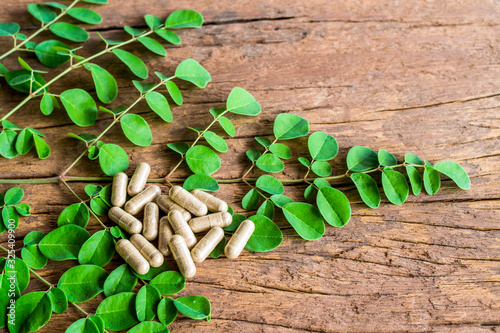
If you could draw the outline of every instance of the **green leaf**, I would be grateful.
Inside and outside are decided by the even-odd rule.
[[[256,213],[256,215],[260,215],[265,216],[270,219],[274,219],[275,210],[272,202],[268,200],[265,200],[258,209]]]
[[[429,195],[433,195],[437,193],[439,191],[441,183],[440,177],[438,172],[434,167],[430,166],[425,166],[423,177],[424,188]]]
[[[283,163],[276,155],[272,154],[266,154],[261,156],[260,156],[256,162],[256,166],[260,169],[266,172],[275,173],[280,172],[284,170],[284,165]]]
[[[4,201],[6,205],[14,205],[20,202],[24,196],[24,192],[22,188],[18,187],[13,187],[8,190],[5,194]]]
[[[108,4],[108,0],[81,0],[81,1],[94,4]]]
[[[173,118],[168,102],[165,96],[160,93],[153,91],[149,91],[145,96],[147,102],[150,108],[166,122],[172,122]]]
[[[67,39],[74,42],[86,42],[89,38],[89,34],[85,30],[78,26],[69,23],[63,22],[59,22],[52,24],[49,28],[54,34],[62,38]]]
[[[49,290],[48,294],[51,299],[52,303],[52,312],[60,314],[66,311],[68,307],[68,302],[67,297],[65,293],[62,289],[55,287]]]
[[[135,37],[141,35],[147,31],[140,29],[136,29],[128,26],[124,26],[124,30],[131,35]]]
[[[16,34],[20,31],[20,26],[16,23],[10,22],[6,22],[4,23],[0,23],[0,36],[12,36]]]
[[[36,90],[40,87],[46,84],[46,82],[42,76],[37,73],[32,73],[24,69],[22,70],[11,71],[5,74],[5,78],[8,84],[15,90],[28,94]],[[20,83],[15,81],[23,81],[27,74],[29,76],[33,75],[34,81],[33,85],[31,85],[30,80]],[[47,88],[41,90],[37,95],[43,93]]]
[[[98,13],[93,10],[86,8],[72,8],[67,11],[68,15],[82,22],[90,24],[99,24],[102,22],[102,18]]]
[[[230,232],[234,232],[239,226],[246,218],[244,215],[240,214],[234,214],[233,216],[232,223],[228,226],[223,228],[223,230]]]
[[[291,151],[286,145],[279,143],[273,143],[269,148],[270,151],[280,158],[284,159],[288,159],[291,158]]]
[[[20,130],[22,129],[18,126],[6,120],[2,120],[4,121],[1,121],[2,126],[4,129],[5,130],[12,130],[17,131],[15,130]]]
[[[270,175],[262,175],[257,179],[256,183],[256,187],[268,193],[273,194],[283,194],[284,192],[284,187],[282,183],[277,179]]]
[[[150,281],[150,285],[156,287],[162,295],[173,295],[178,293],[184,289],[186,282],[184,277],[179,272],[175,271],[167,271],[158,275]]]
[[[220,116],[218,120],[221,126],[224,130],[229,136],[233,137],[237,134],[236,133],[234,126],[230,120],[226,117],[224,116]]]
[[[144,280],[149,281],[156,277],[158,275],[166,271],[170,271],[170,265],[169,267],[168,263],[164,262],[160,267],[150,267],[150,269],[147,274],[141,275],[136,272],[132,270],[133,273],[139,278]]]
[[[24,68],[29,71],[33,71],[33,69],[20,57],[18,57],[18,61],[21,65]]]
[[[98,329],[99,333],[105,333],[104,321],[98,316],[97,315],[93,315],[88,318],[88,319],[92,321],[96,326]]]
[[[260,197],[259,193],[256,189],[252,189],[243,197],[242,202],[242,207],[246,210],[251,210],[255,208],[259,202],[260,201]]]
[[[86,143],[89,143],[93,141],[97,138],[97,136],[93,134],[85,134],[87,133],[80,134],[68,133],[69,136],[82,141]]]
[[[380,149],[378,153],[378,161],[380,165],[385,166],[393,166],[397,164],[397,160],[395,156],[391,153],[386,150],[382,149]]]
[[[113,40],[109,40],[105,38],[104,38],[102,34],[98,32],[96,32],[99,37],[108,45],[116,45],[124,43],[121,41]]]
[[[189,144],[181,142],[179,143],[171,143],[167,144],[168,147],[174,151],[182,155],[183,155],[188,151],[190,147]]]
[[[68,327],[68,329],[64,332],[67,333],[100,333],[99,329],[98,328],[94,322],[87,318],[83,318],[78,320]]]
[[[307,240],[313,240],[321,238],[325,231],[325,226],[320,213],[317,208],[308,203],[294,202],[286,204],[283,208],[283,212],[287,220],[301,237]]]
[[[25,216],[30,216],[31,214],[31,207],[27,204],[23,203],[19,203],[14,206],[16,210],[20,215]]]
[[[168,327],[167,327],[161,323],[156,322],[152,321],[146,321],[140,323],[132,328],[126,333],[169,333],[169,331]]]
[[[407,153],[405,156],[405,162],[409,164],[422,165],[425,163],[420,158],[415,155],[411,153]]]
[[[167,52],[163,46],[160,43],[153,39],[149,37],[138,37],[137,40],[148,49],[152,52],[158,55],[162,56],[166,56]]]
[[[311,164],[309,160],[307,158],[303,157],[299,157],[298,160],[301,164],[308,168],[309,168]]]
[[[36,148],[37,154],[40,159],[45,159],[49,157],[51,152],[50,148],[46,142],[39,136],[38,135],[34,135],[34,143]]]
[[[316,178],[313,183],[320,189],[323,187],[332,187],[330,183],[325,179],[321,178]]]
[[[331,175],[332,171],[331,165],[326,161],[314,161],[311,167],[311,170],[317,175],[321,177],[326,177]]]
[[[293,200],[287,196],[285,195],[272,195],[270,198],[277,206],[282,207],[288,203],[293,202]]]
[[[54,108],[54,104],[51,95],[47,94],[44,94],[41,100],[40,104],[40,108],[41,112],[45,115],[49,115],[53,112]]]
[[[228,148],[226,141],[224,139],[213,132],[207,130],[203,135],[206,140],[212,147],[218,151],[223,153],[227,152]]]
[[[144,20],[145,19],[147,25],[153,30],[163,25],[163,21],[162,19],[158,17],[153,15],[148,14],[144,16]]]
[[[412,189],[413,194],[416,196],[420,194],[422,187],[422,178],[420,174],[414,166],[408,165],[407,164],[406,169],[409,178]]]
[[[242,88],[234,87],[228,97],[226,105],[227,110],[232,113],[246,115],[250,116],[254,116],[258,115],[261,111],[261,106],[251,94]]]
[[[183,9],[185,10],[179,10],[172,13],[167,18],[165,23],[165,27],[170,29],[191,28],[200,28],[203,23],[203,16],[199,13],[193,10],[189,10]]]
[[[190,82],[194,84],[200,88],[205,88],[208,83],[212,80],[210,75],[208,71],[194,59],[189,58],[181,62],[177,67],[175,72],[175,76],[180,79]]]
[[[16,149],[16,144],[17,134],[15,131],[11,130],[4,130],[0,135],[0,155],[4,157],[5,158],[11,159],[19,155],[19,154]]]
[[[42,5],[36,4],[30,4],[26,7],[31,15],[32,15],[38,20],[43,23],[48,23],[52,21],[56,18],[57,14],[55,12],[48,8]]]
[[[219,191],[219,186],[217,180],[210,176],[202,174],[195,174],[188,177],[184,183],[183,188],[187,190],[199,189],[207,191]]]
[[[274,124],[273,132],[277,140],[281,140],[292,139],[304,136],[309,133],[309,122],[301,117],[293,114],[281,113],[276,118]]]
[[[47,40],[42,42],[35,47],[35,53],[39,61],[44,65],[52,68],[57,67],[65,63],[70,60],[70,56],[62,55],[58,54],[56,50],[52,47],[59,47],[69,49],[71,47],[59,41],[55,40]]]
[[[100,166],[104,173],[109,176],[113,176],[117,173],[121,172],[125,172],[128,168],[129,164],[128,156],[126,152],[120,146],[113,144],[103,144],[100,148],[99,158]]]
[[[0,77],[6,76],[4,75],[9,72],[8,70],[5,66],[0,63]],[[3,122],[7,121],[5,120],[3,121],[1,122]]]
[[[224,236],[221,241],[219,243],[210,254],[210,257],[214,259],[219,258],[222,254],[226,245],[226,239]]]
[[[59,9],[64,10],[68,8],[68,7],[62,4],[55,2],[45,2],[41,4],[43,4],[43,5]]]
[[[164,297],[160,302],[158,306],[157,312],[159,321],[165,325],[169,325],[174,321],[177,316],[178,312],[177,308],[175,306],[173,299],[172,299],[168,297]]]
[[[131,70],[133,74],[134,74],[140,78],[145,79],[148,77],[148,70],[146,66],[142,60],[138,57],[133,54],[123,50],[119,49],[114,49],[112,52]]]
[[[177,85],[172,81],[167,81],[165,84],[168,92],[175,104],[176,103],[178,105],[182,105],[183,102],[183,98],[181,93]]]
[[[48,234],[40,241],[39,246],[41,252],[47,257],[52,260],[59,261],[71,259],[77,259],[81,247],[90,236],[89,232],[77,225],[71,224],[66,224],[54,230]]]
[[[304,194],[304,198],[309,201],[310,201],[314,198],[317,193],[317,192],[316,188],[312,185],[310,185],[305,189]]]
[[[403,204],[406,200],[408,196],[409,192],[409,187],[406,179],[402,173],[393,170],[389,170],[385,169],[382,174],[382,183],[385,194],[389,201],[394,204],[398,205]]]
[[[91,64],[90,69],[93,79],[97,94],[100,101],[107,104],[111,103],[117,96],[118,92],[118,88],[117,83],[113,76],[109,72],[103,68],[95,64]]]
[[[99,154],[100,151],[98,147],[94,146],[90,146],[89,148],[88,146],[88,157],[90,160],[94,160],[98,158]]]
[[[111,202],[112,188],[112,184],[109,184],[102,188],[102,189],[99,194],[99,198],[101,198],[105,204],[111,207],[113,206]]]
[[[376,209],[380,204],[381,198],[377,183],[372,177],[367,174],[363,173],[353,173],[350,177],[354,183],[357,188],[362,200],[371,208]]]
[[[181,38],[175,33],[171,31],[164,29],[159,29],[155,30],[155,32],[156,34],[167,41],[172,44],[177,45],[181,44]]]
[[[137,292],[136,305],[136,312],[138,320],[142,322],[146,321],[150,321],[155,318],[158,305],[161,299],[161,295],[158,289],[151,285],[145,285]]]
[[[94,124],[97,118],[97,107],[95,102],[88,92],[82,89],[77,88],[64,91],[60,96],[61,101],[65,108],[71,120],[76,124],[83,127],[90,126]]]
[[[136,145],[141,146],[149,146],[152,142],[153,138],[152,135],[151,130],[147,122],[140,116],[136,114],[127,114],[121,117],[120,122],[123,131],[125,135],[130,141]]]
[[[106,297],[117,294],[125,292],[129,292],[133,290],[137,283],[138,279],[133,273],[131,268],[127,264],[123,264],[111,272],[104,283],[104,293]]]
[[[67,296],[68,301],[79,303],[88,301],[103,291],[105,281],[109,274],[101,267],[94,265],[79,265],[69,269],[60,277],[57,287],[64,291]]]
[[[101,185],[89,184],[87,185],[86,185],[84,189],[86,194],[90,197],[92,197],[98,195],[103,188]]]
[[[32,132],[25,128],[18,134],[15,146],[16,148],[17,153],[23,155],[27,154],[31,149],[33,145],[34,141],[33,135]]]
[[[110,232],[113,236],[113,237],[117,238],[128,239],[128,237],[123,229],[122,229],[118,226],[114,226],[110,228]]]
[[[80,264],[89,264],[103,267],[107,265],[111,260],[115,252],[115,244],[114,239],[110,232],[106,230],[101,230],[92,235],[82,246],[80,251],[78,255],[78,260]]]
[[[257,161],[260,156],[261,156],[261,152],[257,150],[248,150],[246,153],[247,157],[253,162]]]
[[[37,269],[41,269],[47,265],[48,259],[44,256],[36,245],[28,245],[21,249],[21,255],[24,261],[30,268]]]
[[[5,267],[0,268],[0,271],[5,270],[5,274],[9,281],[11,285],[13,280],[20,292],[24,291],[28,286],[30,279],[30,274],[29,269],[27,265],[24,261],[19,258],[15,258],[12,262],[12,259],[1,264]],[[14,289],[15,288],[9,287],[9,289]],[[8,292],[12,292],[11,290]]]
[[[59,227],[65,225],[72,224],[77,225],[85,229],[89,221],[89,211],[87,206],[83,203],[75,203],[65,208],[61,213],[58,218],[57,223]]]
[[[342,227],[350,221],[351,215],[351,209],[349,201],[345,195],[340,191],[331,187],[323,187],[318,191],[317,200],[317,206],[323,217],[329,224],[335,227]]]
[[[52,302],[48,294],[44,292],[32,292],[24,295],[15,301],[15,321],[8,321],[8,328],[10,333],[33,332],[38,330],[46,324],[50,320],[52,312]]]
[[[127,329],[138,323],[135,309],[136,293],[126,292],[111,296],[103,300],[99,305],[95,313],[104,321],[106,330],[119,331]]]
[[[181,297],[173,301],[178,311],[189,318],[199,320],[203,319],[207,319],[207,321],[210,321],[211,306],[209,300],[202,296],[187,296]]]
[[[12,79],[9,83],[12,86],[14,86],[22,84],[30,81],[31,79],[31,75],[25,74],[18,76]]]
[[[30,232],[24,237],[23,242],[26,245],[37,245],[45,235],[44,233],[36,230]]]
[[[279,227],[269,218],[265,216],[261,215],[257,215],[247,218],[252,221],[253,221],[255,225],[255,229],[252,235],[248,241],[245,247],[247,250],[257,252],[267,252],[272,250],[276,248],[281,244],[283,239],[283,235]]]
[[[452,161],[442,161],[435,164],[434,168],[438,171],[442,173],[454,181],[461,189],[466,190],[470,189],[471,185],[470,179],[466,172],[461,165],[456,162]]]
[[[186,156],[186,161],[189,167],[193,173],[197,174],[201,174],[210,175],[217,171],[221,166],[221,160],[219,156],[211,149],[205,146],[197,145],[192,147],[187,151]]]
[[[16,230],[19,224],[19,216],[14,207],[10,206],[4,206],[2,210],[2,217],[4,224],[6,228]],[[12,223],[15,227],[10,226]]]
[[[25,127],[29,130],[35,135],[37,135],[41,137],[45,137],[45,135],[39,131],[35,129],[30,127]]]
[[[267,148],[268,146],[269,148],[272,143],[271,140],[265,137],[255,137],[255,139],[258,143]]]
[[[338,152],[338,144],[334,137],[320,131],[312,133],[309,137],[308,142],[308,146],[312,159],[319,161],[327,161],[335,158]]]
[[[377,168],[379,164],[378,159],[378,154],[371,149],[365,147],[359,146],[355,146],[350,149],[348,153],[346,162],[349,170],[356,172],[361,171],[365,171],[370,169]]]

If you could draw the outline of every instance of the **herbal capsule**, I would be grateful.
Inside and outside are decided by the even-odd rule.
[[[169,241],[169,245],[170,249],[182,275],[187,278],[193,278],[196,272],[196,267],[190,254],[189,250],[183,237],[179,235],[173,235]]]
[[[147,260],[143,257],[139,251],[130,241],[125,239],[120,239],[116,244],[115,248],[118,253],[126,262],[128,264],[139,274],[143,275],[149,272],[150,266]]]
[[[118,207],[112,207],[108,213],[108,217],[122,228],[127,232],[131,234],[136,234],[141,232],[142,228],[142,223],[136,218],[122,209]]]
[[[134,196],[143,190],[145,186],[150,172],[150,168],[149,164],[143,162],[138,165],[132,177],[128,186],[128,193],[130,196]]]
[[[168,243],[170,239],[174,233],[170,225],[170,223],[168,219],[168,216],[165,216],[160,219],[159,226],[158,246],[158,250],[165,256],[167,256],[170,252],[169,248]]]
[[[139,251],[144,258],[148,261],[151,267],[159,267],[163,264],[164,260],[163,256],[145,237],[140,234],[135,234],[131,236],[130,241]]]
[[[207,257],[215,248],[217,246],[224,236],[224,232],[222,228],[218,227],[214,227],[199,241],[191,251],[192,258],[195,263],[200,263],[204,261]]]
[[[196,244],[197,240],[193,232],[186,221],[185,221],[183,216],[181,212],[177,210],[171,210],[168,215],[169,222],[175,234],[177,234],[183,237],[189,249],[190,249]]]
[[[227,212],[228,208],[228,207],[227,203],[206,192],[202,191],[196,189],[190,192],[198,199],[206,205],[209,211],[216,212]]]
[[[145,205],[144,211],[144,218],[143,222],[144,226],[142,234],[147,240],[151,241],[156,239],[158,235],[159,209],[155,202],[150,202]]]
[[[121,172],[115,175],[113,179],[112,188],[111,202],[113,206],[121,207],[126,203],[127,187],[128,177],[125,173]]]
[[[162,195],[157,198],[156,202],[160,209],[161,209],[166,213],[168,214],[170,210],[180,210],[183,215],[186,221],[189,221],[191,218],[191,214],[186,210],[177,204],[166,195]]]
[[[183,188],[179,186],[174,186],[170,189],[169,194],[171,199],[191,213],[196,216],[203,216],[207,214],[208,210],[207,206],[193,195],[189,192]]]
[[[147,188],[128,201],[125,205],[125,209],[129,214],[135,215],[143,209],[146,204],[156,199],[161,193],[161,189],[156,185],[152,185]]]
[[[220,213],[215,213],[207,215],[200,217],[194,218],[189,221],[189,225],[194,233],[203,232],[215,227],[225,227],[229,226],[232,222],[232,217],[230,213],[226,212],[218,212]]]
[[[244,220],[237,229],[233,235],[228,242],[224,250],[226,257],[230,259],[234,259],[238,257],[247,243],[249,239],[253,233],[255,229],[254,223],[250,220]]]

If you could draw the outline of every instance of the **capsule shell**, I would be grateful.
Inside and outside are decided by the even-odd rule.
[[[146,204],[144,210],[143,231],[142,233],[145,238],[150,241],[157,239],[158,233],[159,209],[155,202],[150,202]]]
[[[161,193],[161,189],[156,185],[152,185],[147,188],[128,201],[125,205],[125,209],[129,214],[135,215],[143,209],[146,204],[156,199]]]
[[[170,225],[170,223],[168,219],[168,216],[165,216],[160,219],[159,226],[158,246],[158,250],[165,256],[166,256],[171,253],[170,252],[168,243],[170,239],[174,233]]]
[[[120,256],[124,259],[126,263],[130,265],[138,274],[143,275],[149,272],[150,266],[147,260],[143,257],[139,251],[130,241],[125,239],[122,239],[117,242],[115,246],[116,250]]]
[[[160,209],[166,213],[168,214],[170,210],[180,210],[183,215],[186,221],[189,221],[191,218],[191,214],[186,210],[182,207],[174,202],[174,201],[170,199],[168,195],[161,195],[157,198],[156,202]]]
[[[108,212],[108,217],[122,228],[127,232],[131,234],[136,234],[141,232],[142,228],[142,223],[136,218],[122,209],[118,207],[112,207]]]
[[[233,235],[228,242],[224,250],[226,257],[230,259],[234,259],[238,257],[244,248],[255,229],[254,223],[250,220],[244,220],[237,229]]]
[[[200,263],[204,261],[208,256],[212,252],[222,239],[224,236],[224,230],[220,227],[214,227],[199,241],[191,251],[192,258],[195,263]]]
[[[194,263],[188,248],[185,241],[183,237],[179,235],[173,235],[169,241],[169,245],[170,249],[182,275],[187,278],[192,278],[196,273],[196,267]]]
[[[232,222],[232,217],[230,213],[226,212],[219,212],[200,217],[194,218],[189,221],[189,225],[194,233],[203,232],[211,229],[215,227],[225,227],[229,226]]]
[[[171,210],[168,215],[169,222],[175,234],[177,234],[183,237],[189,249],[190,249],[196,244],[197,240],[193,232],[186,221],[184,219],[181,212],[177,210]]]
[[[138,164],[128,186],[128,193],[130,196],[134,196],[141,192],[145,187],[150,172],[150,168],[149,164],[143,162],[143,163]]]
[[[206,192],[199,190],[196,189],[190,192],[198,199],[206,205],[209,211],[214,212],[227,212],[228,208],[228,206],[226,202]]]
[[[187,210],[191,213],[196,216],[203,216],[207,214],[208,210],[207,206],[193,195],[189,192],[183,188],[179,186],[174,186],[170,189],[169,194],[170,198],[178,204]]]
[[[163,264],[164,260],[163,256],[154,245],[151,244],[143,235],[139,234],[135,234],[131,236],[130,241],[139,251],[144,258],[148,261],[151,267],[159,267]]]
[[[113,179],[111,200],[112,206],[118,207],[122,207],[126,202],[127,188],[128,177],[125,173],[121,172],[115,175]]]

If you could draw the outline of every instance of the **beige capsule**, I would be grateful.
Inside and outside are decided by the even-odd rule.
[[[185,241],[183,237],[179,235],[174,235],[170,238],[169,245],[170,249],[182,275],[187,278],[192,278],[196,273],[196,267],[194,263],[189,250]]]
[[[130,241],[139,251],[144,258],[148,261],[151,267],[160,267],[164,262],[164,256],[159,252],[157,248],[148,241],[143,235],[139,234],[135,234],[131,236]]]
[[[160,209],[166,213],[168,214],[170,210],[180,210],[183,215],[186,221],[189,221],[191,218],[191,214],[186,210],[170,199],[168,195],[161,195],[157,198],[156,202]]]
[[[234,259],[238,257],[244,248],[255,229],[254,223],[250,220],[244,220],[237,229],[232,236],[228,242],[224,250],[226,257],[230,259]]]
[[[108,212],[108,217],[122,228],[127,232],[131,234],[137,234],[141,232],[142,228],[142,223],[136,218],[122,209],[118,207],[112,207]]]
[[[143,275],[149,272],[150,266],[147,260],[143,257],[139,251],[130,241],[125,239],[120,239],[116,244],[115,248],[118,253],[125,261],[128,264],[139,274]]]
[[[224,232],[222,228],[218,227],[214,227],[199,241],[191,251],[192,260],[196,263],[200,263],[204,261],[207,257],[215,248],[224,237]]]
[[[165,216],[160,219],[159,225],[158,246],[158,250],[165,256],[167,256],[170,252],[168,243],[170,239],[174,233],[170,225],[170,223],[168,219],[168,216]]]
[[[232,217],[230,213],[226,212],[220,212],[216,213],[210,214],[200,217],[194,218],[189,221],[189,225],[192,231],[195,233],[203,232],[215,227],[225,227],[229,226],[232,222]]]
[[[157,197],[161,195],[161,189],[157,185],[153,185],[148,187],[127,202],[124,207],[127,212],[133,215],[135,215],[141,211],[148,202],[154,201]]]
[[[138,164],[128,186],[128,193],[130,196],[134,196],[141,192],[145,187],[150,171],[150,167],[148,163],[143,162],[143,163]]]
[[[156,239],[158,235],[159,209],[155,202],[150,202],[145,205],[144,212],[143,226],[143,230],[142,234],[147,240],[151,241]]]
[[[170,189],[169,194],[170,198],[178,204],[187,210],[191,213],[196,216],[203,216],[208,213],[208,209],[206,205],[189,192],[183,188],[179,186],[174,186]]]
[[[111,200],[112,206],[121,207],[125,204],[127,196],[127,187],[128,177],[125,173],[121,172],[115,175],[113,179]]]
[[[181,212],[177,210],[171,210],[168,215],[169,222],[175,234],[177,234],[183,237],[189,249],[190,249],[196,244],[197,240],[193,232],[186,221],[185,221],[183,216]]]
[[[209,211],[214,212],[227,212],[228,208],[228,207],[227,203],[206,192],[199,190],[196,189],[190,192],[198,199],[206,205]]]

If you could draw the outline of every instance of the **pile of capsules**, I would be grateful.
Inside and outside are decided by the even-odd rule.
[[[108,213],[109,218],[131,235],[130,240],[122,239],[116,243],[116,249],[120,256],[138,273],[142,275],[147,273],[151,267],[160,267],[164,261],[164,257],[172,253],[174,259],[177,263],[181,274],[187,278],[193,277],[196,272],[195,263],[202,263],[225,236],[222,228],[230,225],[233,217],[227,212],[228,207],[227,203],[205,192],[198,190],[188,191],[179,186],[173,186],[170,190],[168,195],[162,195],[159,187],[155,185],[145,187],[150,171],[150,166],[146,163],[139,163],[129,183],[126,173],[119,173],[115,175],[113,180],[111,201],[113,206]],[[238,257],[244,248],[255,229],[254,223],[249,220],[244,220],[237,229],[227,243],[224,250],[226,257],[233,259]],[[144,210],[143,223],[134,216]],[[159,209],[168,214],[159,220]],[[198,242],[195,234],[206,233]],[[158,239],[158,247],[154,246],[151,242]],[[127,202],[127,192],[131,198]]]

